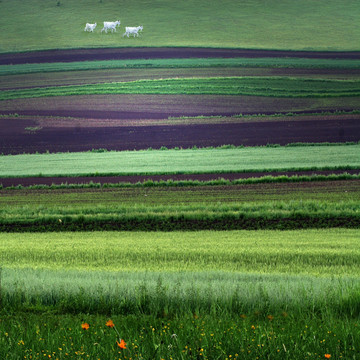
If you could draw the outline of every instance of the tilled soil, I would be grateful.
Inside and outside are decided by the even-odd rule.
[[[309,113],[321,111],[344,110],[350,111],[359,107],[358,98],[353,97],[331,99],[279,98],[240,96],[133,95],[132,95],[94,95],[31,99],[21,99],[2,101],[0,105],[0,114],[16,113],[33,118],[0,118],[0,153],[7,154],[46,152],[86,151],[92,149],[105,148],[109,150],[126,150],[167,147],[192,147],[219,146],[227,144],[252,146],[269,144],[285,144],[295,142],[335,142],[356,141],[360,139],[360,123],[358,115],[352,118],[333,118],[310,121],[302,120],[251,122],[212,123],[208,121],[194,123],[155,125],[146,124],[146,120],[158,120],[166,122],[169,117],[196,116],[232,116],[238,114],[267,114],[292,112]],[[230,49],[176,48],[118,48],[116,49],[87,49],[44,51],[10,54],[0,54],[0,64],[11,64],[92,60],[207,57],[283,57],[360,59],[360,52],[296,52]],[[50,125],[52,118],[57,116],[81,119],[80,124],[72,126],[58,124],[54,126]],[[125,125],[129,122],[139,121],[140,125]],[[95,125],[83,125],[87,119]],[[300,70],[288,69],[290,75]],[[41,117],[41,126],[36,118]],[[98,120],[101,126],[94,124]],[[17,86],[21,86],[20,78]]]
[[[268,114],[293,112],[294,113],[308,113],[339,110],[350,111],[359,108],[359,97],[340,97],[327,99],[319,98],[284,98],[253,96],[209,95],[163,95],[121,94],[119,95],[86,95],[6,100],[0,102],[0,114],[15,114],[30,116],[52,116],[107,119],[166,119],[170,117],[195,116],[231,116],[239,114]]]
[[[264,176],[280,176],[285,175],[289,176],[312,175],[321,175],[340,174],[344,173],[343,169],[338,171],[305,171],[293,172],[289,171],[285,172],[272,172],[226,173],[204,174],[187,174],[165,175],[149,175],[143,176],[139,175],[135,176],[117,176],[79,177],[37,177],[15,178],[0,178],[0,183],[5,187],[16,186],[21,185],[26,187],[33,185],[50,185],[54,184],[58,185],[67,183],[68,184],[85,184],[91,182],[103,184],[120,183],[132,183],[143,182],[148,180],[157,181],[166,181],[171,179],[175,181],[190,180],[208,181],[212,180],[221,179],[231,180],[252,178],[256,178]],[[347,170],[346,172],[350,174],[359,174],[360,170]],[[301,186],[313,186],[314,183],[303,182]],[[292,186],[299,187],[301,183],[296,183]]]
[[[244,57],[251,58],[276,57],[318,58],[323,59],[360,59],[360,52],[355,51],[351,52],[335,52],[289,51],[260,50],[240,49],[195,48],[194,48],[119,48],[85,49],[54,50],[31,52],[0,54],[0,65],[9,64],[37,63],[48,62],[62,62],[81,61],[102,60],[125,59],[152,59],[175,58],[206,58],[210,57],[219,58]]]
[[[0,76],[0,90],[22,89],[36,87],[47,87],[58,86],[79,85],[100,83],[123,82],[127,82],[139,80],[149,80],[173,78],[211,77],[248,76],[256,77],[261,76],[274,76],[303,77],[315,79],[343,79],[347,80],[360,78],[360,69],[335,69],[292,68],[230,67],[223,68],[215,67],[208,68],[173,68],[119,69],[104,69],[98,70],[76,71],[51,72],[9,75]]]
[[[213,123],[177,125],[123,126],[84,127],[80,126],[68,127],[39,127],[36,121],[31,119],[0,119],[0,131],[2,135],[0,143],[0,153],[9,154],[56,152],[69,152],[86,151],[103,148],[109,150],[138,150],[151,148],[156,149],[163,147],[172,148],[176,147],[183,148],[217,146],[229,144],[240,146],[257,146],[269,144],[278,144],[283,145],[296,142],[335,142],[358,141],[360,132],[360,118],[340,119],[313,121],[303,121],[299,120],[233,123]],[[46,125],[46,120],[41,122]]]

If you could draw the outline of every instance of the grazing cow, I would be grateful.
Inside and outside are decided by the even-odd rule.
[[[88,23],[87,22],[84,30],[85,31],[93,32],[97,25],[97,23],[92,24]]]
[[[101,31],[101,32],[105,31],[107,33],[108,30],[111,30],[111,32],[116,32],[116,26],[119,26],[120,24],[120,20],[118,20],[114,22],[104,22],[104,26],[102,30]]]
[[[143,30],[143,26],[139,26],[137,27],[127,27],[125,28],[126,32],[123,34],[123,38],[126,34],[127,35],[128,39],[130,34],[133,34],[134,38],[136,36],[134,35],[139,36],[139,31],[142,31]]]

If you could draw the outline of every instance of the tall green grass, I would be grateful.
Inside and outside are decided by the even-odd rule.
[[[279,77],[230,77],[222,78],[201,78],[146,80],[140,80],[129,82],[108,83],[79,85],[58,86],[54,87],[8,90],[5,90],[0,93],[0,100],[5,100],[21,98],[29,98],[59,96],[113,94],[169,94],[176,95],[180,94],[193,95],[235,95],[281,97],[333,97],[356,96],[360,96],[360,81],[352,80],[328,80],[306,79]]]
[[[218,316],[210,315],[185,314],[180,317],[158,317],[154,315],[145,315],[111,316],[121,337],[127,342],[127,348],[121,351],[116,343],[118,337],[115,331],[105,325],[110,316],[88,315],[90,314],[66,315],[20,313],[1,316],[0,327],[0,358],[9,360],[49,358],[96,359],[214,359],[237,359],[252,360],[256,359],[299,360],[325,359],[325,353],[336,359],[357,359],[359,341],[359,320],[348,317],[320,316],[312,311],[300,316],[284,312],[274,314],[241,314],[241,317],[222,314]],[[89,324],[89,330],[82,330],[81,325],[85,322]]]
[[[199,149],[136,151],[93,153],[70,153],[48,154],[12,155],[0,157],[0,177],[12,176],[55,176],[97,174],[121,174],[125,175],[136,174],[161,174],[225,172],[258,171],[295,170],[346,166],[355,167],[360,167],[360,145],[355,145],[325,147],[321,146],[277,147],[263,147],[227,149]]]
[[[0,233],[0,258],[4,266],[1,273],[0,354],[3,359],[36,358],[87,358],[108,357],[125,359],[164,358],[192,359],[237,358],[304,359],[323,358],[326,353],[332,357],[356,359],[359,340],[359,300],[360,296],[358,230],[332,229],[330,230],[277,232],[269,231],[146,233],[94,233],[30,234],[25,235]],[[117,333],[104,325],[109,318],[114,321],[121,337],[127,342],[127,349],[121,351],[116,344]],[[81,323],[89,323],[89,330],[81,330]]]
[[[59,313],[89,313],[133,315],[147,314],[161,316],[165,313],[175,316],[193,313],[220,315],[225,314],[237,315],[258,312],[265,314],[280,314],[285,311],[294,315],[303,315],[309,312],[324,315],[338,315],[355,316],[360,313],[360,308],[356,301],[360,296],[360,279],[356,277],[316,277],[305,275],[238,273],[230,273],[219,271],[185,272],[124,272],[44,270],[25,268],[23,269],[3,269],[2,308],[10,312],[21,311],[46,311],[50,309]]]
[[[12,269],[27,268],[57,270],[80,270],[91,271],[100,270],[134,272],[149,271],[169,273],[174,272],[222,271],[267,274],[275,274],[323,276],[359,276],[360,252],[358,244],[360,234],[358,229],[324,229],[322,230],[274,231],[232,231],[224,232],[212,231],[190,232],[100,232],[12,234],[0,233],[0,260],[3,267]],[[92,275],[82,274],[86,277]]]
[[[9,311],[42,311],[51,309],[59,313],[71,312],[117,314],[149,314],[161,316],[165,313],[173,316],[190,313],[238,315],[258,311],[266,314],[286,312],[303,316],[309,312],[331,315],[357,316],[360,312],[357,300],[360,289],[359,273],[360,253],[357,245],[359,238],[359,230],[332,229],[328,230],[309,230],[278,232],[274,231],[188,232],[164,233],[141,232],[133,233],[110,232],[46,234],[0,234],[0,258],[3,265],[1,294],[2,306]]]
[[[202,0],[177,2],[166,0],[127,2],[120,2],[116,0],[105,0],[101,1],[83,0],[76,1],[66,0],[34,0],[30,1],[14,0],[3,0],[0,4],[1,19],[0,52],[8,52],[55,48],[114,47],[145,46],[189,46],[212,47],[308,50],[334,50],[338,51],[359,50],[360,31],[357,25],[360,19],[359,2],[355,0],[347,0],[340,3],[336,0],[320,1],[304,0],[294,1],[290,0],[261,2],[254,0],[243,2],[236,2],[229,0],[206,1]],[[101,34],[102,22],[121,19],[121,26],[116,34]],[[135,26],[144,25],[143,35],[138,38],[121,38],[125,26]],[[87,22],[99,24],[95,33],[84,33],[84,27]]]

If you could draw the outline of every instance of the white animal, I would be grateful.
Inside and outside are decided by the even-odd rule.
[[[130,34],[133,34],[134,38],[136,36],[139,36],[139,31],[142,31],[143,30],[143,26],[139,26],[135,27],[127,27],[125,28],[126,32],[123,34],[123,38],[126,34],[127,35],[128,39]]]
[[[97,25],[97,23],[92,24],[88,23],[87,22],[84,30],[85,31],[93,32]]]
[[[116,32],[116,26],[120,26],[120,20],[118,20],[114,22],[104,22],[104,26],[102,30],[101,31],[101,32],[105,31],[107,33],[108,30],[111,30],[111,32]]]

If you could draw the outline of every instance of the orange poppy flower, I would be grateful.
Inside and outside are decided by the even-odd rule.
[[[122,349],[126,349],[126,342],[122,339],[121,338],[120,343],[117,341],[117,345]]]
[[[325,358],[328,359],[330,359],[331,358],[331,354],[325,354]]]
[[[88,330],[89,328],[89,324],[87,323],[82,323],[81,326],[83,330]]]
[[[106,323],[106,326],[112,328],[115,326],[112,320],[108,320]]]

